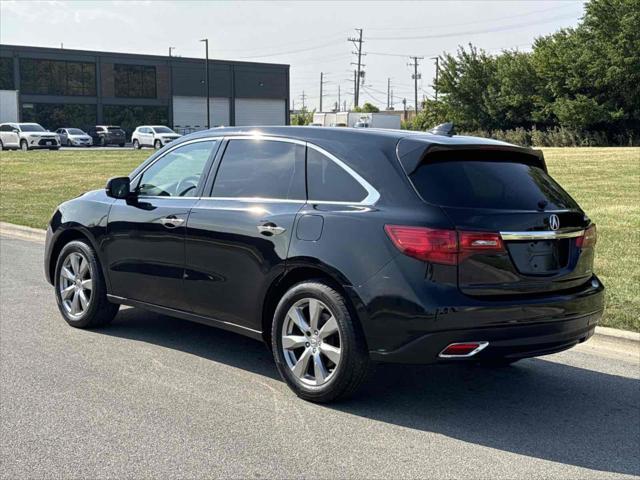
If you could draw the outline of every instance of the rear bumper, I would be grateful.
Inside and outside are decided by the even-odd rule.
[[[567,320],[535,324],[459,330],[425,334],[397,349],[389,352],[371,352],[371,358],[377,362],[418,364],[463,361],[475,361],[494,358],[510,358],[514,359],[545,355],[565,350],[585,341],[593,335],[596,326],[602,315],[602,310],[591,314]],[[439,354],[448,344],[469,341],[484,341],[489,342],[488,346],[472,357],[460,358],[439,358]]]

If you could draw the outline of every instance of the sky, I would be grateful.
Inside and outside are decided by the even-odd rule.
[[[432,85],[435,72],[434,57],[446,52],[455,52],[459,46],[471,43],[493,54],[503,49],[529,50],[535,38],[564,28],[576,26],[583,14],[584,2],[571,0],[435,1],[413,2],[395,1],[283,2],[177,1],[25,1],[0,0],[0,43],[78,49],[164,55],[174,46],[173,55],[204,58],[204,45],[199,39],[209,38],[210,58],[289,64],[291,68],[291,98],[297,108],[301,108],[303,92],[308,109],[319,107],[320,72],[324,72],[323,109],[336,103],[339,86],[342,98],[349,106],[353,101],[354,46],[347,38],[357,36],[356,28],[363,29],[363,43],[365,79],[360,102],[369,101],[381,107],[386,107],[388,78],[391,84],[395,109],[402,108],[402,99],[407,97],[407,105],[413,105],[414,89],[409,56],[419,56],[419,96],[433,97]]]

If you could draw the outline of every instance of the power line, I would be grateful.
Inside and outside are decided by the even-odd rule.
[[[275,53],[271,53],[259,55],[248,56],[240,57],[235,57],[239,60],[248,59],[252,59],[268,57],[280,56],[289,54],[300,53],[321,49],[330,46],[335,45],[339,43],[339,41],[333,41],[311,47]]]
[[[468,22],[429,26],[431,29],[435,29],[452,27],[456,27],[475,24],[495,22],[510,19],[530,16],[551,11],[557,12],[557,11],[570,6],[573,8],[574,4],[570,4],[564,6],[541,9],[517,14],[513,15],[481,20],[477,20]],[[368,30],[375,31],[407,31],[424,30],[424,25],[417,27],[404,27],[390,28],[386,27],[372,28],[368,28]]]
[[[434,39],[468,35],[484,34],[510,30],[525,27],[553,22],[559,20],[570,18],[575,18],[575,15],[565,15],[541,20],[537,21],[514,24],[488,29],[474,30],[458,32],[452,32],[441,34],[436,34],[413,36],[406,36],[400,37],[396,36],[386,37],[369,37],[370,40],[409,40]]]

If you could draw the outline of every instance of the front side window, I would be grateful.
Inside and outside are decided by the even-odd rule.
[[[138,196],[144,196],[188,197],[195,194],[203,178],[204,169],[216,145],[216,141],[202,141],[178,147],[166,154],[147,169],[143,173],[136,189]]]
[[[230,140],[226,149],[216,177],[212,197],[230,197],[234,198],[255,197],[271,199],[291,199],[300,200],[306,198],[304,173],[305,163],[305,148],[299,144],[277,141],[248,139],[250,140]]]
[[[316,201],[351,202],[359,202],[363,200],[367,197],[367,192],[361,184],[356,180],[345,170],[325,155],[312,148],[307,148],[307,180],[309,201]]]

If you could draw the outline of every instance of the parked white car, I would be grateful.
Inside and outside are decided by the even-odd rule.
[[[144,146],[149,146],[158,149],[178,138],[181,136],[168,127],[164,126],[138,126],[132,135],[132,141],[134,149],[138,149]]]
[[[61,145],[66,146],[70,146],[87,147],[92,146],[93,142],[92,138],[88,134],[82,130],[77,128],[59,128],[56,132],[60,138]]]
[[[58,135],[47,130],[37,123],[2,123],[0,126],[0,149],[20,149],[24,151],[35,149],[47,149],[56,150],[60,148],[60,140]]]

